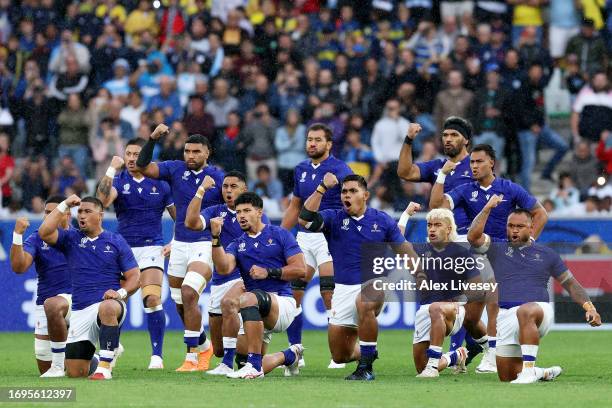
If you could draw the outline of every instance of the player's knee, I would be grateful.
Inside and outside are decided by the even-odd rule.
[[[200,295],[205,288],[207,283],[206,278],[202,275],[198,273],[193,271],[189,271],[185,276],[181,286],[181,290],[182,300],[184,304],[190,304],[197,303]]]
[[[114,300],[107,299],[101,302],[98,310],[98,314],[102,320],[109,319],[117,318],[120,311],[120,307],[118,303]]]
[[[525,304],[525,305],[520,306],[517,311],[517,317],[520,323],[521,322],[526,322],[531,321],[536,319],[538,312],[538,306],[533,305],[529,304]]]
[[[159,296],[153,295],[149,295],[143,298],[143,306],[146,308],[152,308],[160,305],[161,303],[161,299]]]
[[[349,354],[346,350],[342,350],[334,349],[336,350],[331,350],[331,355],[334,362],[339,363],[345,363],[350,362],[350,352]]]
[[[441,318],[443,314],[442,308],[440,304],[435,302],[431,304],[430,305],[428,309],[430,317],[433,321],[435,319],[437,320]]]
[[[222,315],[226,315],[235,313],[238,311],[239,307],[239,299],[232,297],[224,297],[221,301],[221,305]]]
[[[180,305],[182,308],[182,297],[181,288],[178,288],[170,287],[170,293],[172,300],[176,303],[177,307],[177,309]]]
[[[181,290],[181,295],[182,303],[185,305],[192,305],[197,303],[199,299],[199,295],[192,287],[183,285],[180,290]]]
[[[239,301],[239,305],[240,309],[242,309],[246,307],[255,306],[257,305],[257,299],[256,297],[253,293],[249,292],[248,293],[244,293],[240,296]]]
[[[44,340],[35,338],[34,343],[34,348],[36,359],[42,361],[51,361],[52,357],[51,344],[49,340]]]
[[[161,291],[162,289],[160,285],[146,285],[142,287],[141,292],[144,307],[150,308],[157,306],[161,303]]]
[[[54,316],[59,314],[63,314],[63,304],[62,300],[53,297],[51,298],[47,298],[44,302],[44,307],[45,315],[48,316]]]

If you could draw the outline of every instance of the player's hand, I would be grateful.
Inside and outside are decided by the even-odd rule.
[[[24,217],[20,217],[16,219],[15,227],[14,228],[14,232],[18,234],[23,234],[29,226],[30,224],[28,219]]]
[[[586,319],[586,320],[592,327],[596,327],[601,325],[602,324],[601,317],[598,312],[594,309],[593,310],[587,311],[585,315]]]
[[[110,289],[104,293],[103,298],[104,300],[111,299],[115,299],[120,300],[121,298],[121,297],[117,291]]]
[[[266,269],[256,265],[253,265],[249,271],[251,278],[259,280],[268,278],[268,273]]]
[[[413,202],[410,202],[405,211],[408,215],[412,216],[413,215],[418,211],[421,210],[421,205],[417,203]]]
[[[498,195],[494,194],[485,205],[484,209],[492,209],[498,206],[503,201],[503,193],[502,195]]]
[[[66,205],[70,208],[80,205],[81,201],[81,199],[75,194],[70,195],[65,201]]]
[[[166,136],[169,132],[169,127],[164,124],[159,124],[154,130],[150,137],[152,140],[156,140],[160,139],[161,136]]]
[[[204,191],[206,191],[215,186],[216,184],[215,180],[210,176],[208,174],[204,179],[202,183],[201,187],[203,187]]]
[[[334,187],[339,184],[339,182],[336,176],[332,173],[329,172],[325,174],[323,179],[323,183],[327,189],[330,189]]]
[[[216,217],[210,219],[210,227],[211,235],[215,236],[219,236],[221,232],[224,219],[223,217]]]
[[[441,170],[442,173],[446,175],[450,174],[453,170],[454,171],[458,164],[458,163],[447,160]]]
[[[114,169],[118,171],[119,170],[124,166],[124,159],[118,156],[113,156],[112,160],[111,161],[110,166],[114,168]]]
[[[171,253],[171,243],[166,244],[168,245],[163,246],[161,253],[163,257],[169,257]]]
[[[421,125],[417,123],[410,123],[408,130],[407,136],[412,140],[416,139],[415,138],[422,129]]]

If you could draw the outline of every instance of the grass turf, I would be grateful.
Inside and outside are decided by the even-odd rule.
[[[299,377],[284,378],[282,370],[276,370],[261,380],[246,381],[206,376],[201,373],[174,373],[184,356],[181,332],[167,332],[165,343],[165,371],[147,371],[150,348],[147,332],[124,332],[120,340],[127,350],[117,364],[112,381],[104,382],[81,379],[39,379],[33,355],[32,335],[28,333],[0,333],[0,349],[2,353],[0,364],[0,387],[76,387],[77,403],[38,403],[0,404],[4,406],[81,406],[94,407],[103,406],[126,407],[132,406],[207,407],[329,407],[431,407],[438,406],[469,407],[491,406],[502,407],[519,407],[610,406],[612,399],[612,332],[552,332],[543,340],[538,357],[538,366],[562,365],[566,372],[554,382],[520,386],[500,383],[495,375],[474,374],[473,370],[480,357],[469,366],[468,375],[456,376],[447,371],[437,379],[416,379],[410,346],[413,333],[404,331],[382,331],[379,338],[380,359],[375,362],[376,381],[370,383],[348,382],[342,379],[354,369],[354,363],[340,370],[328,370],[329,356],[325,332],[304,332],[306,366]],[[277,351],[286,346],[286,335],[276,334],[269,350]],[[211,367],[217,364],[218,359],[214,358]]]

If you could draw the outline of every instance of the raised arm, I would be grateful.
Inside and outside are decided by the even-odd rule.
[[[224,220],[223,217],[217,217],[210,220],[210,227],[212,238],[212,258],[216,270],[219,274],[224,275],[231,273],[236,267],[236,260],[233,254],[230,253],[226,253],[221,243],[219,238]]]
[[[291,200],[289,205],[281,222],[280,226],[285,229],[290,230],[298,223],[298,219],[302,206],[302,202],[301,198],[297,197],[294,195]]]
[[[530,211],[533,221],[533,236],[536,240],[539,237],[548,219],[548,214],[544,207],[538,202]]]
[[[185,226],[190,229],[200,231],[204,229],[205,227],[200,216],[201,206],[202,201],[206,191],[215,185],[215,180],[211,177],[207,175],[204,179],[193,198],[189,204],[186,214],[185,222]]]
[[[430,196],[430,201],[429,205],[431,209],[438,208],[443,208],[452,209],[451,203],[448,199],[444,194],[444,187],[445,179],[448,174],[455,169],[458,163],[447,160],[442,168],[438,174],[436,181],[433,185]]]
[[[124,164],[124,160],[118,156],[113,156],[110,165],[105,174],[100,181],[96,192],[96,196],[102,203],[105,208],[109,207],[114,201],[117,197],[118,194],[116,189],[112,186],[114,177],[118,171],[120,171]]]
[[[567,270],[558,277],[556,279],[570,295],[575,302],[583,307],[586,313],[585,316],[587,322],[592,326],[600,326],[602,323],[601,318],[585,290],[577,280],[572,275],[571,271]]]
[[[468,231],[467,238],[469,243],[476,248],[480,248],[488,242],[490,242],[490,238],[484,233],[484,229],[489,216],[492,209],[496,207],[503,200],[503,196],[493,195],[485,205],[481,212],[475,217]]]
[[[421,209],[421,205],[419,204],[414,202],[410,202],[407,207],[402,214],[398,222],[398,226],[403,236],[405,234],[405,230],[408,222],[411,216]]]
[[[61,203],[49,214],[45,218],[38,231],[40,238],[49,245],[56,245],[58,238],[58,229],[63,217],[65,217],[70,208],[80,205],[80,199],[77,195],[73,194]]]
[[[326,173],[322,182],[305,202],[299,216],[299,223],[311,232],[319,232],[323,225],[323,221],[322,217],[318,212],[321,202],[323,196],[328,189],[335,187],[338,183],[336,176],[331,173]]]
[[[408,181],[420,181],[420,170],[418,166],[413,163],[412,153],[412,145],[415,138],[421,130],[421,126],[416,123],[411,123],[409,126],[408,133],[404,140],[400,153],[397,171],[397,175],[401,178]]]
[[[169,131],[167,126],[163,124],[159,124],[150,136],[149,140],[146,142],[139,154],[136,164],[139,170],[144,176],[157,179],[159,176],[159,169],[156,163],[152,162],[153,153],[155,145],[162,135],[166,135]]]
[[[32,255],[23,250],[23,234],[29,226],[29,221],[24,217],[19,217],[16,221],[13,234],[13,242],[10,251],[10,261],[13,271],[19,274],[24,273],[31,265],[33,261]]]

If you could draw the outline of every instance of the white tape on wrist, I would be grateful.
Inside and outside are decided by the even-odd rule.
[[[121,299],[126,299],[128,295],[127,291],[123,288],[120,288],[117,292],[119,295]]]
[[[445,183],[446,175],[441,171],[437,174],[436,183],[443,184]]]
[[[23,236],[24,235],[13,232],[13,241],[12,241],[14,245],[23,245]]]
[[[62,201],[59,205],[58,203],[57,209],[62,213],[66,213],[67,212],[69,208],[65,202],[66,201]]]
[[[404,227],[405,228],[409,220],[410,216],[406,211],[404,211],[401,216],[398,222],[398,226]]]
[[[116,173],[116,169],[112,167],[109,167],[106,172],[105,175],[112,179],[113,178],[115,177]]]
[[[203,195],[199,193],[201,192],[198,190],[195,195],[195,197],[196,197],[202,200],[203,199]]]

